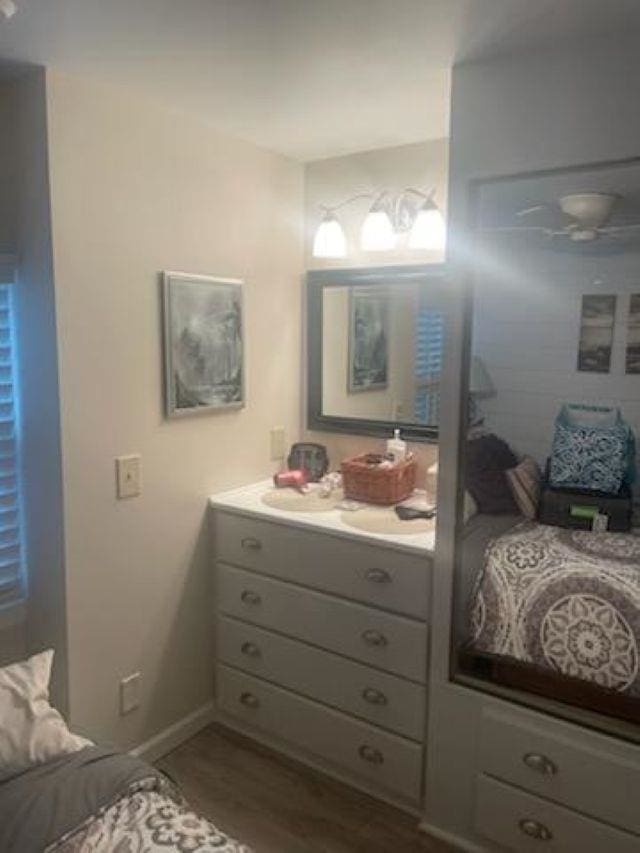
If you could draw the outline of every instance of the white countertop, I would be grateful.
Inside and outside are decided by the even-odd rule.
[[[344,510],[333,508],[325,512],[314,512],[294,511],[279,509],[269,506],[262,501],[262,496],[273,488],[273,481],[266,480],[236,489],[215,494],[208,499],[212,507],[233,511],[243,515],[261,518],[304,528],[317,530],[341,537],[383,545],[411,553],[433,553],[435,545],[435,523],[433,531],[411,534],[375,533],[352,527],[343,521]]]

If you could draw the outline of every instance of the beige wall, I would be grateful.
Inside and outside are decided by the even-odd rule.
[[[383,190],[400,191],[409,186],[421,189],[436,188],[435,198],[446,218],[449,139],[432,141],[365,152],[307,163],[305,169],[305,257],[307,269],[340,268],[440,262],[444,260],[443,252],[409,251],[404,235],[394,251],[379,253],[361,251],[359,247],[359,229],[370,205],[367,200],[355,202],[337,213],[347,237],[349,254],[346,259],[337,260],[317,259],[312,256],[313,235],[322,216],[319,204],[334,204],[360,192],[374,192]],[[333,466],[338,467],[341,459],[359,452],[379,450],[383,442],[377,439],[324,432],[307,432],[309,439],[321,442],[328,447]],[[419,443],[411,447],[418,457],[420,468],[420,484],[424,481],[426,469],[438,455],[436,446]]]
[[[298,438],[300,385],[300,301],[303,260],[301,223],[303,168],[292,161],[223,136],[193,118],[167,112],[126,92],[54,72],[48,74],[52,208],[58,321],[64,473],[71,716],[74,726],[126,746],[139,742],[212,699],[212,572],[205,501],[210,493],[270,475],[277,465],[269,460],[269,427],[284,424],[288,442]],[[167,421],[162,417],[159,272],[166,268],[245,279],[247,403],[245,410]],[[114,456],[135,451],[142,454],[143,494],[137,499],[117,502],[114,493]],[[142,707],[124,718],[118,714],[118,680],[137,669],[142,672]]]

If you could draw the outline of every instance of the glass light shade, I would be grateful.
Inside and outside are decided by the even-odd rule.
[[[344,258],[347,254],[345,233],[341,225],[333,214],[327,213],[317,229],[314,239],[313,248],[313,256],[319,258]]]
[[[440,210],[431,202],[427,202],[418,212],[410,232],[408,244],[410,249],[444,250],[446,241],[446,233],[444,219]]]
[[[396,242],[396,236],[389,215],[383,210],[370,210],[363,223],[361,231],[361,248],[365,251],[386,251],[395,248]]]

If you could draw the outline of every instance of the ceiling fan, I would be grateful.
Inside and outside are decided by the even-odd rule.
[[[619,195],[611,193],[589,192],[562,195],[555,203],[543,203],[517,212],[516,216],[524,222],[536,214],[544,214],[538,220],[541,224],[528,224],[509,226],[498,226],[488,229],[492,231],[531,232],[540,233],[550,238],[566,238],[575,243],[587,243],[601,239],[614,238],[635,230],[640,230],[640,222],[611,225],[607,224],[615,208],[623,198]]]

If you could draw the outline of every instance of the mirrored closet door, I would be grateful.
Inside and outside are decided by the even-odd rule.
[[[640,539],[634,514],[638,490],[635,440],[640,434],[640,162],[636,160],[511,177],[478,183],[473,189],[473,244],[465,248],[473,282],[473,319],[466,435],[463,464],[464,499],[457,546],[452,645],[452,678],[570,717],[577,717],[603,728],[623,728],[635,737],[640,719]]]

